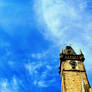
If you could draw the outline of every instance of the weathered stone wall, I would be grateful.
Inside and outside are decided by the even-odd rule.
[[[63,72],[64,81],[63,85],[66,85],[64,86],[65,90],[64,92],[82,92],[81,89],[81,82],[80,73],[76,72],[70,72],[64,71],[66,72]]]
[[[82,92],[82,78],[84,82],[84,83],[87,87],[89,90],[89,85],[87,77],[83,63],[84,62],[76,61],[77,63],[77,65],[75,69],[72,69],[71,65],[69,64],[70,60],[66,60],[68,61],[62,62],[61,66],[61,70],[62,72],[61,71],[62,79],[62,85],[61,83],[62,88],[62,92]],[[73,71],[76,70],[80,70],[83,72],[77,71]],[[67,71],[67,70],[71,70],[72,71]]]

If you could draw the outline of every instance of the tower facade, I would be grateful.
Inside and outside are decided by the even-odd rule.
[[[64,50],[65,51],[61,50],[60,57],[60,61],[59,72],[61,76],[61,82],[62,92],[91,92],[91,88],[88,80],[85,68],[83,63],[85,59],[83,53],[82,55],[82,51],[80,51],[80,54],[76,54],[74,50],[73,50],[71,46],[66,46]]]

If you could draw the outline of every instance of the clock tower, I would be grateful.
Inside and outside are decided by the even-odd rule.
[[[80,49],[80,54],[76,54],[74,50],[73,50],[71,46],[66,46],[63,52],[63,49],[61,49],[60,57],[60,61],[59,72],[61,76],[61,82],[62,92],[91,92],[91,88],[88,80],[85,67],[84,68],[84,63],[83,63],[85,59],[83,54],[81,50]]]

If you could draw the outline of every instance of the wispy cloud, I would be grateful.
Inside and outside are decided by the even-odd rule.
[[[44,80],[34,81],[34,85],[40,87],[47,87],[56,82],[56,80],[54,79],[47,81]]]
[[[37,63],[39,62],[37,62],[29,63],[25,65],[26,70],[28,71],[34,85],[40,87],[47,87],[51,84],[52,84],[57,80],[53,77],[57,76],[53,74],[55,73],[52,73],[52,76],[51,73],[52,72],[55,72],[53,71],[54,69],[51,65],[44,61],[42,62]],[[49,77],[50,79],[48,79]],[[52,78],[50,78],[50,77],[51,77]]]
[[[46,56],[48,53],[48,51],[45,51],[41,53],[32,53],[31,57],[34,58],[38,59],[42,59],[42,58],[46,57]]]
[[[92,18],[90,14],[87,10],[88,4],[88,0],[58,0],[41,0],[38,2],[34,2],[36,3],[35,8],[37,17],[38,15],[38,20],[37,20],[39,24],[37,25],[43,28],[45,30],[39,30],[44,36],[44,37],[50,41],[54,42],[57,48],[58,46],[63,46],[64,43],[70,41],[75,50],[75,48],[82,48],[83,51],[88,61],[87,60],[88,65],[91,64],[92,64],[88,59],[88,58],[91,59],[90,55],[87,56],[87,53],[91,54],[92,41],[91,40],[92,36],[91,32],[92,28]],[[89,69],[92,67],[88,67]]]
[[[44,24],[46,29],[45,32],[44,30],[45,34],[46,34],[52,37],[50,37],[51,39],[54,38],[52,39],[61,38],[63,36],[64,38],[64,35],[62,35],[66,32],[64,31],[68,31],[71,27],[71,26],[75,27],[73,26],[79,26],[79,27],[81,26],[80,21],[82,18],[81,14],[80,13],[81,9],[80,11],[80,7],[79,10],[75,8],[78,8],[78,6],[74,7],[75,4],[68,3],[71,1],[58,0],[60,1],[52,0],[50,1],[46,0],[42,0],[39,2],[41,2],[39,6],[40,6],[39,9],[40,7],[39,11],[40,9],[41,13],[40,15],[43,16],[40,18],[43,18],[39,20],[41,21],[45,21],[44,22],[43,26]],[[76,23],[77,21],[77,25]],[[68,35],[67,33],[66,35]]]
[[[18,86],[16,78],[15,77],[10,81],[7,79],[1,79],[0,82],[0,92],[18,92]]]

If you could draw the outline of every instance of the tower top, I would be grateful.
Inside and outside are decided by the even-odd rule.
[[[66,46],[64,50],[64,54],[69,55],[76,55],[76,54],[72,47],[70,46]]]
[[[79,60],[83,62],[85,59],[83,53],[82,55],[82,50],[80,54],[77,54],[71,46],[66,46],[64,50],[64,52],[63,54],[63,50],[61,50],[60,57],[61,61],[70,60]]]
[[[91,92],[91,88],[88,80],[85,68],[84,63],[83,63],[85,59],[83,54],[81,50],[80,49],[80,53],[78,54],[75,52],[73,48],[69,45],[67,47],[66,45],[63,52],[63,49],[61,49],[60,58],[59,72],[61,76],[61,80],[62,92]]]

